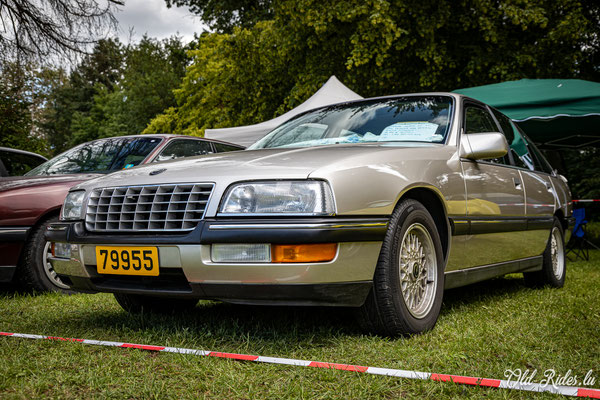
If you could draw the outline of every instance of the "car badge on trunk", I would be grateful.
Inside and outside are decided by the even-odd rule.
[[[164,168],[162,169],[155,170],[150,172],[149,175],[153,175],[151,176],[157,175],[167,170]]]

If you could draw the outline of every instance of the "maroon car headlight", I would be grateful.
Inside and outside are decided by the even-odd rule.
[[[85,191],[73,191],[68,193],[63,204],[61,215],[61,220],[79,220],[83,218],[83,203],[85,196]]]

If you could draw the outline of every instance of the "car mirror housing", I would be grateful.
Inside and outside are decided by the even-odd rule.
[[[505,137],[501,132],[487,132],[483,133],[477,133],[463,134],[461,138],[461,142],[460,157],[474,160],[485,159],[491,159],[505,156],[508,152],[509,147]]]

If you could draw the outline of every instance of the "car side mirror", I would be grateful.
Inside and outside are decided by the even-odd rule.
[[[505,137],[501,132],[487,132],[485,133],[473,133],[461,135],[461,140],[460,157],[474,160],[499,158],[504,156],[508,153],[509,147]]]

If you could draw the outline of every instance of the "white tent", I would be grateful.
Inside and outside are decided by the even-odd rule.
[[[258,124],[228,128],[214,129],[205,129],[205,138],[217,139],[230,142],[246,146],[250,145],[281,124],[296,115],[308,110],[331,104],[354,100],[362,99],[363,97],[354,92],[340,82],[335,76],[331,76],[328,80],[321,88],[302,104],[280,116]]]

